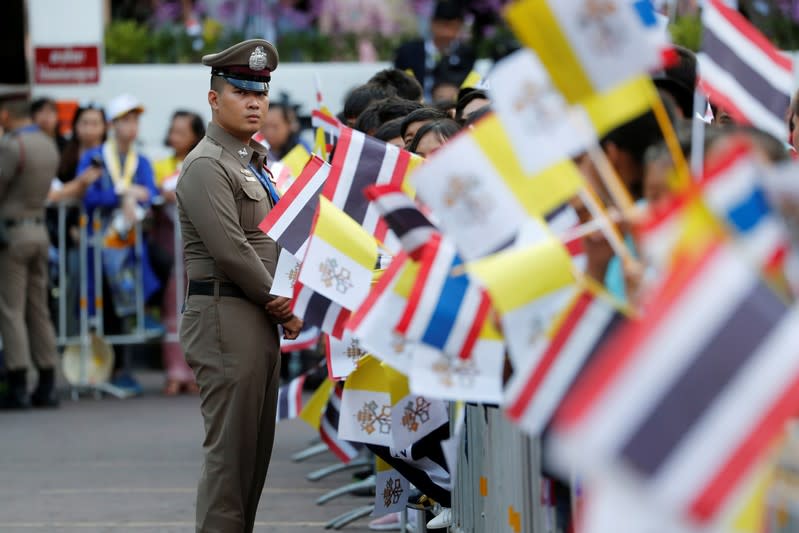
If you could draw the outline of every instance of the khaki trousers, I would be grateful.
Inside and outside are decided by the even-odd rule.
[[[268,318],[264,309],[246,300],[239,298],[192,295],[188,299],[180,327],[181,342],[187,361],[194,372],[200,389],[202,415],[205,427],[204,462],[197,494],[196,529],[197,533],[249,533],[253,531],[257,507],[265,481],[273,444],[280,371],[280,358],[277,328]]]
[[[11,371],[28,369],[32,361],[38,369],[49,369],[54,367],[56,360],[56,343],[54,327],[51,321],[48,303],[48,240],[43,226],[13,228],[9,233],[11,242],[8,248],[0,251],[0,334],[2,338],[6,368]]]

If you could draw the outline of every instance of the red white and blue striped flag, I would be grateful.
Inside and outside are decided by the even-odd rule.
[[[723,220],[738,238],[738,241],[747,257],[766,272],[781,272],[789,250],[790,237],[787,228],[769,204],[763,183],[766,170],[756,162],[750,144],[742,140],[733,144],[716,158],[713,163],[706,168],[701,185],[703,198],[714,213]]]
[[[722,0],[707,0],[702,11],[703,36],[702,49],[698,56],[702,86],[712,102],[722,108],[738,121],[751,124],[770,133],[780,139],[786,138],[787,130],[784,117],[790,103],[794,86],[792,60],[777,49],[752,25],[737,11],[725,5]]]
[[[491,308],[491,302],[487,291],[464,273],[453,274],[453,269],[464,265],[453,244],[436,233],[421,252],[419,273],[408,299],[408,304],[396,327],[397,332],[413,341],[419,341],[452,357],[469,358],[476,345]]]
[[[728,246],[715,245],[706,253],[679,266],[654,293],[646,315],[623,325],[589,364],[556,413],[550,445],[555,460],[564,472],[576,467],[590,479],[626,479],[665,511],[692,522],[705,524],[717,517],[783,430],[785,422],[797,413],[799,382],[799,307],[788,308],[751,267]]]
[[[424,215],[415,202],[396,185],[390,184],[388,185],[374,185],[367,187],[364,191],[365,196],[370,200],[395,236],[399,239],[402,250],[413,259],[418,260],[420,251],[438,231],[431,221]]]
[[[330,172],[330,165],[317,156],[312,156],[297,179],[260,224],[260,229],[293,255],[299,259],[303,258],[310,235],[319,201],[319,197]]]
[[[347,127],[342,126],[340,135],[333,158],[331,171],[322,193],[336,206],[365,228],[370,233],[393,250],[396,246],[389,246],[386,240],[388,233],[388,226],[380,217],[377,207],[370,205],[369,201],[364,195],[364,189],[371,185],[391,184],[398,187],[402,186],[408,173],[417,163],[419,158],[411,153]]]

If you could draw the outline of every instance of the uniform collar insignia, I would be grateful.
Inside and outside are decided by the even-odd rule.
[[[246,157],[248,154],[247,149],[243,147],[242,148],[238,150],[238,155],[242,158]]]
[[[255,50],[251,54],[249,58],[249,69],[256,71],[261,71],[266,67],[267,63],[267,56],[262,46],[257,46]]]

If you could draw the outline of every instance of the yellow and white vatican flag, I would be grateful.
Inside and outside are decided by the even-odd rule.
[[[596,1],[574,0],[518,0],[507,6],[506,17],[511,27],[523,44],[535,50],[550,73],[553,81],[569,102],[576,103],[595,93],[606,91],[614,85],[634,76],[661,67],[668,56],[668,36],[661,26],[650,0],[610,0]]]
[[[270,290],[270,294],[289,298],[293,298],[295,284],[298,278],[301,262],[292,254],[288,250],[281,248],[274,274],[272,286]]]
[[[377,241],[351,218],[335,206],[326,198],[320,196],[316,217],[307,249],[299,274],[299,280],[302,284],[347,309],[356,309],[364,300],[370,291],[373,271],[377,260]]]
[[[524,48],[501,60],[491,71],[492,84],[489,90],[492,97],[492,105],[504,129],[525,174],[535,174],[563,160],[584,152],[588,144],[597,142],[592,130],[586,132],[575,127],[569,118],[570,106],[552,82],[550,75],[532,50]],[[570,186],[567,180],[553,181],[555,186]]]
[[[408,377],[402,373],[389,367],[384,364],[384,374],[388,382],[392,400],[392,448],[400,450],[407,448],[447,422],[449,415],[447,403],[426,394],[412,393],[409,386]]]
[[[309,399],[303,406],[298,416],[302,420],[312,428],[318,430],[320,426],[321,417],[327,405],[333,386],[333,381],[329,379],[324,379],[317,388]]]
[[[328,374],[331,379],[338,380],[343,380],[353,372],[357,367],[358,362],[366,353],[358,338],[355,337],[350,330],[345,330],[340,339],[330,335],[325,335],[325,344],[328,370]]]
[[[501,404],[503,393],[504,346],[501,334],[487,321],[470,357],[466,359],[446,355],[442,352],[422,343],[415,346],[412,365],[409,377],[410,388],[413,393],[443,400]]]
[[[576,289],[574,269],[569,254],[560,242],[551,237],[532,245],[511,249],[468,264],[467,270],[484,284],[490,295],[494,306],[500,314],[503,330],[511,359],[516,366],[529,357],[546,341],[546,334],[559,311],[563,309]]]
[[[375,470],[376,484],[375,493],[375,507],[373,516],[378,517],[390,513],[402,511],[407,504],[410,491],[410,483],[390,465],[379,457],[376,457]]]
[[[338,432],[338,436],[343,440],[391,447],[393,443],[392,434],[392,401],[388,381],[379,360],[368,354],[360,360],[357,368],[350,374],[345,382],[341,402]]]
[[[513,152],[511,146],[501,147],[501,140],[486,146],[481,145],[482,140],[466,132],[455,137],[418,167],[412,178],[418,196],[438,217],[441,230],[453,239],[463,258],[467,260],[478,258],[510,245],[515,239],[522,226],[529,218],[523,205],[503,180],[498,170],[494,166],[487,150],[501,149]]]

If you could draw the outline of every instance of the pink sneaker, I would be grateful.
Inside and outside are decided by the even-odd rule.
[[[397,531],[401,530],[400,512],[395,512],[393,513],[389,513],[370,522],[368,526],[370,530],[379,531]]]

